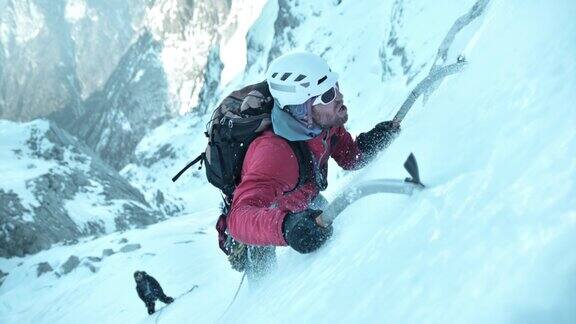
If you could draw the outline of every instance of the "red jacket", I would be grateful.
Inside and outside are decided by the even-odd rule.
[[[289,212],[298,212],[306,209],[310,203],[319,193],[313,180],[294,190],[298,183],[299,173],[298,161],[287,141],[270,131],[265,131],[262,135],[255,139],[248,148],[243,164],[240,183],[234,192],[234,197],[230,213],[227,218],[228,231],[233,238],[241,242],[252,245],[287,245],[282,235],[282,226],[285,215]],[[354,169],[360,166],[361,154],[355,142],[343,126],[324,132],[319,136],[306,142],[313,156],[320,166],[326,165],[330,156],[343,168],[347,170]]]

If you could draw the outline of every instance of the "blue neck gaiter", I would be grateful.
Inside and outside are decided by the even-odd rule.
[[[314,97],[300,105],[294,105],[286,106],[283,110],[275,100],[271,116],[274,133],[290,141],[305,141],[316,137],[322,133],[322,128],[312,121],[311,110]]]

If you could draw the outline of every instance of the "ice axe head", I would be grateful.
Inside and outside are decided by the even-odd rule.
[[[417,162],[413,153],[411,153],[407,159],[404,164],[404,167],[406,170],[410,175],[410,177],[405,179],[406,182],[409,182],[417,184],[423,187],[425,187],[421,182],[420,180],[418,167]]]

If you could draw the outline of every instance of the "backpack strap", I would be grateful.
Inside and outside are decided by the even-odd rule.
[[[202,167],[202,163],[203,163],[206,157],[205,158],[205,153],[203,152],[192,161],[186,165],[183,169],[176,174],[172,179],[173,182],[176,182],[181,175],[185,172],[192,166],[197,163],[200,162],[200,168]]]
[[[305,141],[287,141],[291,147],[297,159],[298,163],[299,171],[299,175],[298,182],[295,189],[313,179],[313,171],[314,165],[312,155]]]

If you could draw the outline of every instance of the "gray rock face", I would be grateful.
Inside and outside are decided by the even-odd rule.
[[[153,39],[151,33],[144,33],[124,56],[102,91],[94,94],[84,103],[85,111],[79,115],[75,115],[71,107],[50,116],[55,122],[82,140],[91,148],[105,161],[113,167],[118,170],[128,163],[137,144],[149,130],[159,125],[171,116],[171,111],[167,91],[168,85],[160,57],[162,45]]]
[[[203,75],[203,86],[199,96],[199,105],[192,111],[200,116],[210,112],[216,105],[219,97],[217,91],[219,86],[221,74],[224,66],[220,59],[220,51],[218,46],[215,46],[210,52],[204,74]]]
[[[287,50],[294,48],[296,45],[296,40],[294,30],[304,21],[305,17],[299,15],[292,9],[299,3],[286,0],[277,0],[277,6],[272,6],[269,2],[264,8],[262,15],[277,15],[272,25],[260,26],[256,29],[274,29],[274,35],[271,41],[262,38],[261,34],[252,30],[249,31],[247,37],[247,63],[245,69],[247,73],[251,71],[260,74],[264,74],[270,62],[282,54]],[[263,23],[257,21],[256,24]]]
[[[268,55],[268,64],[277,57],[283,54],[282,49],[286,47],[291,48],[295,46],[295,37],[292,31],[298,26],[299,26],[303,17],[298,17],[291,9],[293,5],[289,0],[278,0],[278,4],[279,8],[276,20],[274,24],[274,34],[273,43]]]
[[[157,39],[170,40],[163,44],[171,56],[185,64],[177,64],[173,62],[164,61],[170,85],[170,93],[174,101],[175,109],[182,112],[191,110],[202,103],[199,97],[204,85],[204,74],[210,53],[221,39],[229,37],[234,33],[237,23],[226,24],[229,17],[232,0],[200,0],[196,1],[182,0],[157,0],[150,11],[156,14],[155,23],[146,26]]]
[[[0,271],[0,287],[7,276],[8,274],[9,273],[4,273],[1,269]]]
[[[54,0],[0,0],[0,19],[6,31],[0,36],[0,117],[24,122],[39,116],[48,116],[58,125],[83,141],[115,169],[119,170],[131,160],[136,145],[144,135],[180,110],[185,111],[197,108],[203,111],[213,104],[213,93],[219,84],[213,71],[223,69],[218,57],[217,44],[222,37],[228,37],[233,34],[237,24],[229,24],[221,36],[220,29],[230,12],[231,0],[178,1],[168,0],[144,1],[131,0],[119,2],[115,0],[90,1]],[[173,60],[186,60],[185,64],[177,64],[161,56],[165,45]]]
[[[115,0],[90,1],[80,0],[0,0],[0,19],[3,29],[0,40],[0,117],[21,122],[52,115],[58,125],[83,140],[106,161],[118,170],[127,163],[136,144],[145,133],[159,124],[179,109],[194,108],[192,102],[205,103],[203,99],[198,100],[204,87],[205,69],[210,51],[220,39],[219,28],[229,14],[231,0],[176,1],[168,0],[146,1],[129,0],[119,2]],[[160,55],[164,38],[169,40],[170,52],[179,58],[188,60],[186,64],[176,65],[171,62],[163,62]],[[163,69],[166,63],[169,67],[170,87]],[[234,32],[234,25],[225,32]]]
[[[102,260],[102,258],[98,257],[90,256],[86,258],[91,262],[101,262]]]
[[[44,274],[53,271],[53,269],[49,263],[47,262],[42,262],[37,265],[37,277],[39,277]]]
[[[134,33],[133,26],[138,26],[143,16],[145,5],[143,1],[120,1],[111,0],[89,1],[47,0],[0,0],[0,20],[5,30],[0,36],[0,108],[0,118],[22,121],[44,116],[67,106],[79,109],[79,102],[97,89],[101,88],[128,47]]]
[[[68,258],[68,259],[60,268],[60,274],[64,275],[69,273],[75,269],[76,269],[79,264],[80,264],[80,260],[77,256],[73,255]]]
[[[107,257],[113,255],[115,252],[111,249],[104,249],[102,252],[102,257]]]
[[[389,79],[397,73],[393,67],[395,62],[398,62],[402,69],[401,74],[408,76],[408,84],[419,71],[411,71],[414,64],[413,59],[413,55],[407,47],[405,43],[401,41],[399,35],[402,28],[404,8],[404,0],[395,0],[392,5],[392,11],[390,19],[390,30],[385,41],[385,45],[381,47],[379,55],[382,66],[382,70],[381,75],[382,81]]]
[[[26,124],[17,124],[1,120],[0,128],[6,129],[3,134],[13,139],[5,145],[0,141],[0,147],[12,153],[9,160],[4,161],[13,172],[23,175],[23,180],[0,183],[0,257],[22,256],[48,248],[54,243],[68,241],[72,242],[83,236],[108,233],[112,231],[145,226],[165,218],[162,212],[150,206],[142,194],[102,161],[87,147],[64,131],[46,121],[38,121]],[[18,147],[18,141],[22,141],[24,145]]]
[[[85,267],[89,269],[92,273],[96,273],[98,270],[98,268],[92,264],[92,263],[88,261],[85,261],[81,264]]]
[[[141,248],[141,245],[139,244],[125,244],[120,250],[120,252],[125,253],[132,252]]]

